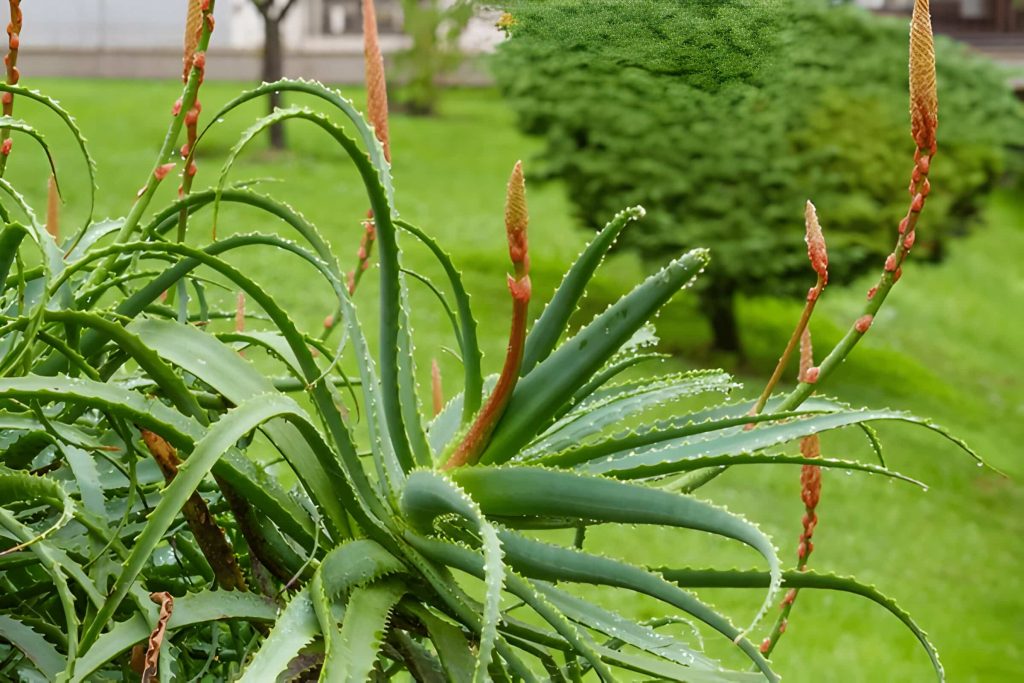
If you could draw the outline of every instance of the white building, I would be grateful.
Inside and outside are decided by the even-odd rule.
[[[36,75],[136,77],[173,76],[181,58],[182,35],[187,2],[183,0],[32,0],[23,3],[22,60],[24,72]],[[285,74],[338,82],[358,82],[362,79],[361,0],[298,0],[281,27],[286,55]],[[210,78],[254,79],[259,75],[259,55],[263,40],[262,19],[250,0],[218,0],[215,6],[216,26],[211,46]],[[376,0],[381,44],[386,54],[407,45],[408,38],[401,33],[402,19],[398,0]],[[494,25],[495,18],[491,12],[474,19],[464,35],[462,45],[469,53],[487,51],[502,38]],[[472,81],[475,75],[471,71],[462,76]]]

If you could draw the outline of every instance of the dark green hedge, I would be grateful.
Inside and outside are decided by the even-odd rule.
[[[905,210],[913,150],[907,116],[907,21],[878,18],[856,8],[812,0],[520,0],[509,4],[514,23],[494,62],[494,73],[525,131],[545,137],[542,174],[562,178],[583,221],[596,228],[625,205],[643,203],[649,216],[624,236],[624,244],[656,258],[696,245],[712,247],[713,261],[708,280],[716,293],[711,305],[727,306],[734,292],[799,295],[811,281],[802,240],[803,202],[810,197],[818,206],[829,243],[833,281],[844,281],[864,266],[876,265],[891,246],[895,226]],[[965,231],[1006,164],[1007,146],[1024,142],[1021,105],[1012,98],[1002,73],[950,40],[939,40],[940,150],[933,172],[933,192],[919,238],[919,251],[936,252],[948,236]]]

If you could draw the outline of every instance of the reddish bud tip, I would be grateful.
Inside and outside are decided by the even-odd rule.
[[[172,108],[172,113],[175,117],[179,115],[181,111],[183,104],[181,99],[179,98],[174,104]]]
[[[19,34],[15,33],[11,33],[9,41],[9,48],[12,50],[18,50],[20,47],[20,39]]]
[[[896,258],[894,254],[889,254],[886,259],[884,267],[885,271],[890,272],[894,271],[896,268]]]
[[[817,286],[809,288],[806,299],[809,303],[810,302],[816,301],[819,297],[821,291]]]
[[[872,323],[873,319],[872,315],[868,314],[860,317],[855,324],[855,328],[859,333],[864,334],[870,327]]]
[[[786,630],[788,625],[788,620],[784,619],[783,619],[779,625],[779,635],[783,634]]]
[[[803,381],[809,384],[813,384],[817,382],[820,374],[820,367],[811,367],[804,374]]]
[[[926,175],[930,172],[930,165],[931,157],[926,155],[917,155],[916,164],[917,169],[919,170],[921,174]]]
[[[911,231],[905,236],[903,243],[904,249],[908,250],[912,248],[916,240],[916,231]]]
[[[197,123],[200,112],[200,108],[198,106],[193,106],[186,115],[185,120],[185,125],[191,127],[196,125]]]
[[[0,100],[4,106],[10,106],[13,102],[13,94],[10,92],[4,92]]]
[[[808,200],[805,207],[805,215],[806,231],[805,240],[807,244],[809,258],[813,269],[823,281],[827,282],[828,276],[827,272],[828,260],[826,246],[822,231],[814,205]]]
[[[767,654],[771,646],[771,638],[765,638],[760,645],[759,649],[762,654]]]
[[[334,324],[334,315],[327,315],[324,319],[323,324],[324,329],[331,329]]]
[[[914,196],[911,205],[911,211],[916,213],[922,211],[924,206],[925,198],[924,194],[920,192]]]
[[[194,177],[197,172],[197,165],[193,162],[188,165],[186,172],[189,177]]]
[[[795,600],[797,593],[796,589],[790,589],[785,596],[783,601],[783,605],[788,605],[792,604]]]
[[[899,232],[901,235],[905,234],[909,226],[909,219],[905,216],[901,221],[899,225]]]
[[[10,153],[13,145],[13,141],[11,138],[7,138],[0,145],[0,154],[7,157]]]
[[[206,63],[205,65],[206,57],[205,52],[198,52],[194,55],[193,62],[193,67],[201,71],[205,69]]]
[[[154,176],[158,181],[162,181],[170,172],[175,167],[175,163],[170,163],[164,164],[156,168],[154,172]]]
[[[867,294],[867,298],[869,301],[872,300],[877,292],[877,286],[872,286],[869,290]]]
[[[902,275],[902,268],[897,268],[893,275],[893,283],[898,282]]]

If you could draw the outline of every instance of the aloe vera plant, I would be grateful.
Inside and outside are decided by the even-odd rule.
[[[650,320],[667,301],[698,277],[709,256],[703,249],[680,255],[577,331],[569,320],[615,237],[644,215],[639,206],[617,214],[574,262],[542,313],[531,323],[527,199],[522,166],[516,163],[507,189],[506,220],[511,263],[509,351],[498,377],[484,377],[473,310],[457,266],[427,231],[399,217],[390,171],[383,74],[370,1],[366,3],[370,126],[351,101],[317,82],[279,81],[244,92],[207,119],[216,123],[253,99],[284,90],[330,108],[330,116],[299,106],[279,110],[254,122],[231,151],[212,188],[192,191],[193,157],[203,138],[197,102],[211,33],[213,0],[193,0],[186,43],[186,82],[151,174],[125,218],[87,222],[65,238],[58,236],[55,182],[45,223],[10,183],[0,180],[2,316],[0,320],[0,587],[0,677],[63,680],[324,680],[516,681],[650,678],[706,683],[780,679],[767,658],[785,625],[759,645],[752,635],[782,589],[839,590],[864,596],[899,618],[920,641],[941,680],[944,670],[923,631],[889,598],[851,578],[805,571],[813,523],[806,521],[799,565],[787,570],[768,536],[753,523],[694,494],[724,468],[754,464],[804,466],[807,512],[812,515],[817,467],[856,470],[912,481],[882,465],[823,457],[810,446],[795,456],[778,447],[830,430],[882,421],[913,423],[954,439],[928,421],[897,410],[858,408],[812,394],[855,346],[899,276],[926,198],[937,123],[928,3],[920,0],[914,14],[911,68],[913,132],[917,146],[910,210],[864,314],[816,368],[805,345],[803,381],[788,395],[773,394],[774,379],[759,402],[717,398],[702,408],[650,423],[644,412],[687,396],[726,394],[737,385],[726,372],[700,371],[622,380],[623,371],[659,357]],[[369,214],[357,269],[347,274],[316,228],[292,207],[232,179],[232,163],[263,130],[286,119],[313,124],[348,157],[365,189]],[[447,278],[442,296],[464,369],[460,390],[444,404],[435,371],[435,415],[419,403],[401,243],[427,249]],[[714,556],[695,566],[652,567],[588,552],[584,531],[596,525],[653,525],[694,530],[749,545],[762,559],[756,570],[716,569]],[[291,255],[313,266],[338,306],[324,333],[301,330],[271,294],[224,258],[240,248]],[[182,239],[196,212],[217,213],[224,203],[248,205],[277,220],[281,231],[236,234],[196,246]],[[572,584],[594,584],[652,598],[664,606],[665,621],[639,622],[577,597]],[[689,589],[762,587],[761,607],[751,624],[736,625]],[[379,346],[370,348],[352,296],[375,246],[379,270]],[[659,628],[684,618],[736,644],[737,661],[719,662],[693,643]],[[809,219],[809,254],[819,278],[794,339],[799,339],[825,281],[824,241]],[[0,91],[42,102],[74,133],[92,175],[88,148],[70,115],[44,95],[7,82]],[[150,207],[156,188],[183,168],[180,198],[162,209]],[[235,311],[211,308],[204,291],[224,284],[241,293]],[[33,139],[49,154],[43,135],[5,110],[4,129]],[[544,529],[576,529],[576,543],[556,544],[534,532]],[[175,161],[183,128],[188,142]]]

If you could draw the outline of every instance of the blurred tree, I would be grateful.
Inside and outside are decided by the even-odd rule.
[[[261,79],[265,82],[272,82],[283,78],[283,44],[281,34],[281,24],[291,9],[297,4],[297,0],[251,0],[263,19],[264,29],[264,38],[261,67]],[[279,122],[272,125],[270,129],[270,144],[273,149],[282,150],[286,148],[286,136],[283,123]],[[269,99],[269,113],[281,106],[281,93],[273,92]]]
[[[655,261],[692,246],[713,246],[712,261],[698,291],[717,349],[737,352],[742,349],[733,304],[738,293],[802,296],[809,287],[803,236],[802,207],[809,197],[818,205],[829,246],[832,281],[843,282],[883,259],[906,204],[906,157],[913,144],[907,129],[906,20],[880,19],[858,8],[822,0],[602,0],[509,0],[510,17],[504,23],[511,38],[500,47],[493,69],[525,132],[545,137],[542,172],[563,179],[577,211],[588,227],[600,226],[624,205],[644,204],[648,217],[622,235],[622,244]],[[1024,142],[1020,104],[1012,99],[1001,72],[948,39],[938,43],[941,104],[939,142],[930,212],[916,249],[937,256],[945,236],[962,233],[982,204],[982,195],[1001,175],[1009,142]]]
[[[473,0],[401,0],[404,19],[404,30],[412,39],[411,47],[398,55],[396,65],[399,70],[400,89],[396,92],[396,103],[410,113],[418,115],[431,115],[435,112],[440,90],[440,79],[454,70],[461,64],[464,58],[459,46],[459,40],[473,15],[477,2]]]

